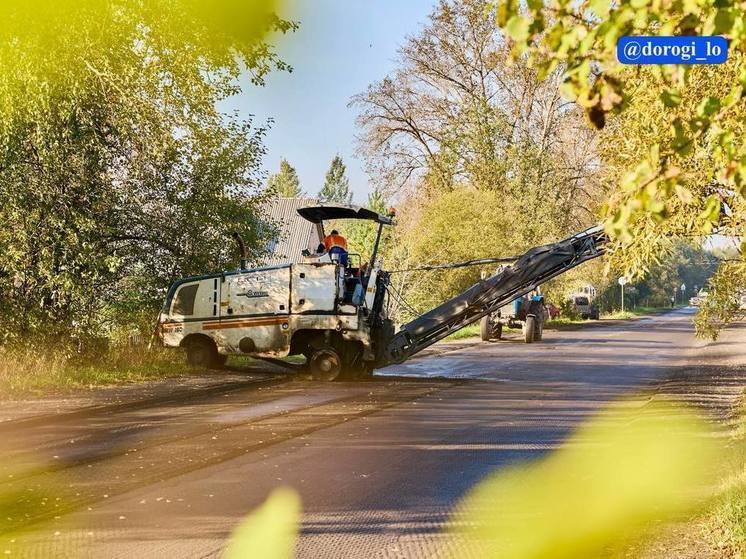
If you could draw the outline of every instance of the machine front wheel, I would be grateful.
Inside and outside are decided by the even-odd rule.
[[[527,316],[525,320],[523,329],[524,337],[526,343],[531,343],[534,341],[536,329],[536,320],[534,316]]]
[[[338,353],[332,348],[326,347],[312,351],[308,361],[309,370],[314,380],[329,382],[337,379],[342,371],[342,362]]]

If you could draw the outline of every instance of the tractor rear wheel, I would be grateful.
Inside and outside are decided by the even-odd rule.
[[[523,329],[524,331],[524,338],[526,343],[533,343],[536,330],[536,320],[534,316],[527,316],[525,320]]]
[[[487,315],[480,320],[480,335],[482,341],[489,341],[491,338],[492,329],[492,325],[491,316]]]
[[[541,321],[537,320],[535,327],[534,337],[534,341],[541,341],[543,337],[543,321]]]
[[[309,355],[308,364],[309,370],[314,380],[329,382],[337,379],[342,371],[342,361],[338,353],[332,347],[324,347],[315,350]]]

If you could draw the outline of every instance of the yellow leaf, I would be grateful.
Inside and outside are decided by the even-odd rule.
[[[224,555],[225,559],[287,559],[292,556],[295,546],[301,509],[300,500],[296,493],[288,489],[282,488],[274,491],[263,505],[242,521],[233,532]]]
[[[474,490],[459,509],[459,525],[470,527],[458,533],[467,542],[474,543],[480,557],[507,559],[563,559],[606,556],[611,546],[618,545],[648,524],[668,520],[682,513],[691,512],[704,505],[714,491],[716,467],[724,449],[710,435],[708,427],[692,413],[682,408],[653,402],[642,409],[624,403],[604,411],[580,429],[558,450],[545,459],[530,465],[524,464],[487,479]]]

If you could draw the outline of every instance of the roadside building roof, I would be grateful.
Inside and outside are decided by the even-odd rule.
[[[263,259],[261,263],[268,266],[300,262],[302,259],[302,250],[307,249],[314,251],[323,238],[321,225],[309,222],[298,214],[298,209],[318,204],[318,200],[313,198],[287,198],[281,197],[268,200],[264,208],[265,212],[264,217],[279,229],[279,237],[272,242],[269,247],[270,254]]]

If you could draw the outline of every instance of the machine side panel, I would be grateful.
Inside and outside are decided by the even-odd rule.
[[[291,305],[293,314],[320,313],[335,313],[338,298],[339,288],[338,265],[331,263],[301,263],[292,265],[292,286]]]
[[[290,291],[290,267],[250,271],[226,277],[221,290],[221,318],[228,319],[235,317],[263,315],[289,315]]]

